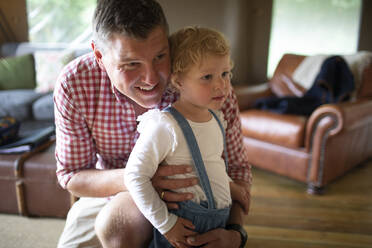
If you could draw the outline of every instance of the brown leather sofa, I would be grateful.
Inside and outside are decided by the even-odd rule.
[[[244,139],[244,144],[247,149],[249,161],[252,165],[308,184],[307,193],[323,193],[324,186],[345,173],[368,158],[372,156],[372,62],[366,66],[362,74],[360,87],[354,100],[335,104],[326,104],[319,107],[308,117],[276,113],[253,109],[253,104],[256,99],[267,96],[299,96],[304,90],[292,78],[294,71],[306,56],[291,54],[285,54],[280,61],[272,78],[268,83],[252,87],[235,87],[241,112],[241,120]]]

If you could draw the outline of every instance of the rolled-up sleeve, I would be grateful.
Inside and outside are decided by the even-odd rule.
[[[252,181],[251,166],[248,161],[248,157],[243,143],[243,139],[240,118],[240,114],[237,99],[233,89],[232,89],[230,94],[223,106],[221,110],[223,111],[226,122],[227,120],[226,136],[227,150],[229,162],[229,166],[228,171],[230,177],[234,180],[242,180],[248,182],[250,185]]]
[[[54,107],[56,130],[56,148],[55,152],[57,164],[57,170],[56,172],[59,183],[64,189],[72,176],[80,170],[94,167],[97,160],[93,140],[90,133],[83,116],[76,106],[78,98],[71,91],[67,81],[62,77],[60,77],[55,87],[54,94]]]

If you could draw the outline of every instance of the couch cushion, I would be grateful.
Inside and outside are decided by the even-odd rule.
[[[292,78],[284,74],[278,74],[273,77],[269,83],[270,88],[273,93],[278,97],[294,96],[301,97],[306,93],[306,89],[305,89],[300,85],[298,83],[294,82]]]
[[[42,95],[41,93],[38,93],[33,90],[7,90],[5,91],[0,91],[0,116],[11,116],[15,118],[19,121],[23,121],[32,117],[32,103]]]
[[[39,130],[51,127],[51,126],[55,126],[54,121],[55,120],[37,120],[31,119],[22,122],[19,131],[19,136],[24,137],[29,136],[35,133],[35,130]]]
[[[243,135],[249,137],[263,141],[267,142],[292,148],[299,148],[304,147],[304,141],[306,122],[306,118],[302,116],[279,114],[265,111],[255,110],[250,110],[241,112],[241,119]]]
[[[54,120],[54,110],[53,93],[50,93],[46,95],[41,97],[34,102],[32,106],[33,115],[35,120]]]
[[[31,89],[35,88],[36,83],[35,82],[35,66],[34,59],[33,55],[30,54],[26,55],[13,57],[9,57],[0,59],[0,90],[21,89]]]
[[[303,96],[304,89],[292,79],[292,75],[298,66],[304,60],[305,56],[298,55],[294,54],[284,54],[278,64],[276,68],[273,76],[270,82],[270,87],[273,93],[277,96]]]

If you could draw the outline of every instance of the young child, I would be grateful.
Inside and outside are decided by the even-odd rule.
[[[232,202],[229,185],[231,180],[227,174],[225,162],[223,158],[224,144],[224,129],[226,125],[220,109],[231,90],[230,83],[232,64],[230,57],[230,49],[222,34],[211,29],[196,27],[186,27],[170,36],[170,53],[172,61],[171,83],[180,93],[179,99],[168,109],[161,111],[156,109],[150,110],[137,118],[140,122],[138,129],[140,136],[136,143],[126,166],[125,175],[126,185],[139,209],[155,228],[153,241],[150,247],[167,247],[178,246],[177,243],[186,243],[186,237],[197,233],[203,233],[212,229],[225,227],[229,214]],[[160,197],[152,185],[151,180],[159,164],[183,165],[188,164],[194,165],[194,170],[184,177],[199,177],[199,185],[179,190],[178,192],[191,192],[195,197],[189,201],[180,203],[178,210],[168,211],[166,203],[162,200],[163,192]],[[192,145],[198,145],[204,165],[196,164],[191,155],[187,139],[191,137],[193,133],[197,141],[190,141]],[[180,129],[183,125],[191,126],[192,133]]]

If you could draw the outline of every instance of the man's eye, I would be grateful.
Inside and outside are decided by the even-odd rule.
[[[201,78],[204,80],[211,80],[212,79],[212,75],[210,74],[206,75]]]
[[[125,64],[120,67],[120,69],[125,70],[131,70],[136,69],[139,65],[139,63],[137,62],[132,62]]]
[[[129,67],[135,67],[139,65],[139,63],[137,62],[132,62],[126,65]]]

